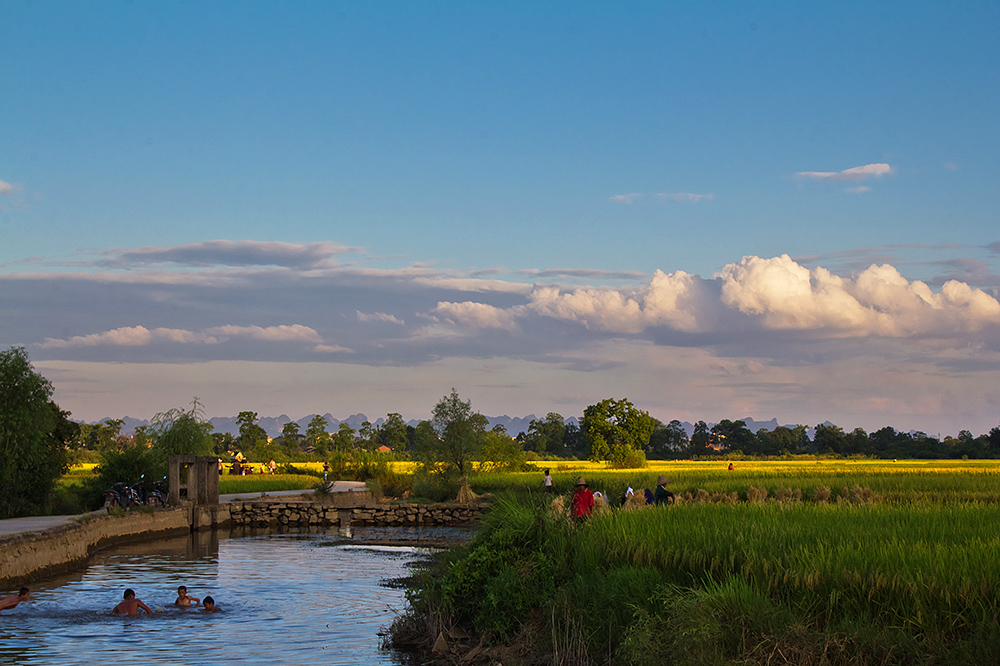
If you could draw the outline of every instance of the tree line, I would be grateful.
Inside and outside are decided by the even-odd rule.
[[[992,458],[1000,456],[1000,425],[977,437],[966,430],[940,440],[921,432],[905,433],[888,426],[870,433],[858,428],[850,432],[829,423],[810,429],[803,425],[750,431],[743,421],[723,420],[712,426],[698,420],[690,437],[677,419],[664,424],[626,399],[606,399],[587,407],[579,424],[554,412],[530,421],[527,431],[512,435],[499,425],[489,429],[487,420],[453,389],[434,406],[431,418],[414,426],[404,423],[400,414],[391,412],[378,427],[366,421],[357,431],[345,422],[329,433],[325,417],[315,415],[301,434],[297,422],[286,423],[280,436],[270,440],[252,410],[238,413],[239,433],[215,433],[196,397],[188,408],[175,408],[155,415],[148,426],[139,426],[131,437],[121,434],[122,420],[112,419],[99,424],[77,424],[52,399],[53,385],[33,369],[23,346],[0,352],[0,518],[50,511],[56,482],[74,459],[90,456],[98,461],[96,486],[146,476],[151,479],[165,475],[169,456],[178,454],[231,456],[238,451],[253,461],[330,461],[336,471],[344,471],[385,446],[393,457],[421,462],[420,473],[428,484],[447,489],[474,471],[512,471],[529,469],[529,461],[545,458],[588,458],[622,468],[644,466],[647,459],[685,459],[718,456],[774,457],[805,454],[902,458]]]

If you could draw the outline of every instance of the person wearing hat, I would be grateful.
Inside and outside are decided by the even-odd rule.
[[[665,504],[669,504],[674,502],[674,495],[664,487],[668,484],[668,480],[664,475],[660,475],[657,480],[657,486],[654,495],[655,504],[658,506]]]
[[[572,496],[571,505],[571,516],[575,519],[581,520],[591,515],[594,505],[594,498],[593,494],[589,489],[583,477],[582,476],[577,479],[576,486]]]

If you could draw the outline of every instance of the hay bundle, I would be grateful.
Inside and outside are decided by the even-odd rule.
[[[594,501],[593,514],[596,515],[603,513],[609,510],[609,507],[602,493],[594,496]]]
[[[457,497],[457,502],[464,504],[470,504],[476,501],[478,497],[471,489],[466,478],[465,480],[464,478]]]
[[[565,505],[565,498],[561,495],[552,500],[550,507],[550,516],[554,519],[565,518],[567,515],[567,511]]]
[[[644,496],[638,493],[634,493],[627,496],[623,506],[623,510],[634,510],[647,507],[647,506]]]

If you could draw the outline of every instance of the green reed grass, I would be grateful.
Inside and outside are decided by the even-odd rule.
[[[996,622],[995,602],[1000,590],[995,564],[1000,561],[1000,540],[993,527],[1000,518],[1000,505],[921,503],[905,505],[741,504],[695,504],[627,512],[612,511],[594,518],[585,528],[586,538],[580,540],[581,564],[584,568],[648,567],[662,572],[666,583],[691,587],[732,577],[744,579],[764,595],[791,606],[817,626],[847,618],[904,629],[942,640],[958,640],[979,624]]]

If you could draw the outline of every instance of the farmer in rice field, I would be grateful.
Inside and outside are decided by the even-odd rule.
[[[673,503],[675,498],[673,494],[664,487],[668,484],[668,479],[664,475],[660,475],[657,480],[657,486],[654,494],[654,498],[656,506],[659,506]]]
[[[572,496],[571,505],[571,516],[575,519],[582,520],[591,515],[594,507],[594,494],[590,491],[584,477],[580,476],[577,480],[575,489]]]

